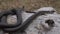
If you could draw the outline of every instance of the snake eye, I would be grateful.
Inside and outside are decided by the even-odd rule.
[[[46,23],[50,26],[53,26],[54,25],[54,21],[49,19],[50,20],[46,20],[45,23]]]

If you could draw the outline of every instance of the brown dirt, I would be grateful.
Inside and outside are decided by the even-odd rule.
[[[25,8],[25,10],[32,11],[41,7],[44,7],[49,6],[54,7],[59,13],[60,9],[59,11],[60,7],[60,0],[0,0],[0,10],[4,10],[14,8],[20,8],[24,6]]]

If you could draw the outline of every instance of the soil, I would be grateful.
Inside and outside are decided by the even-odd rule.
[[[24,5],[24,9],[28,11],[32,11],[37,9],[41,7],[48,7],[46,6],[50,7],[48,6],[55,8],[58,12],[59,14],[60,10],[59,11],[60,7],[60,0],[0,0],[0,10],[5,10],[13,8],[22,8]]]

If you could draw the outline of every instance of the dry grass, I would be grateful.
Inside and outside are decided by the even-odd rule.
[[[56,10],[60,11],[59,8],[60,10],[60,0],[0,0],[0,10],[4,10],[14,8],[21,8],[23,6],[26,8],[24,9],[29,11],[37,9],[41,7],[51,6],[55,8]]]

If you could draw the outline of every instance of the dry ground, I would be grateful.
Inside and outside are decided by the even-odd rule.
[[[32,11],[41,7],[49,6],[54,7],[59,13],[60,9],[60,0],[0,0],[0,10],[4,10],[14,8],[20,8],[24,6],[25,8],[25,10]]]

